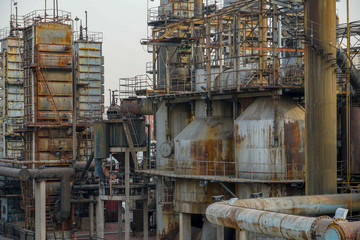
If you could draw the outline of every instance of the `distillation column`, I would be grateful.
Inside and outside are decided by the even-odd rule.
[[[306,38],[305,57],[305,89],[306,111],[306,157],[307,167],[306,194],[310,195],[317,194],[327,194],[336,193],[336,172],[337,168],[336,163],[337,159],[336,146],[336,79],[335,66],[331,64],[329,60],[335,58],[336,54],[336,0],[305,0],[305,34]]]

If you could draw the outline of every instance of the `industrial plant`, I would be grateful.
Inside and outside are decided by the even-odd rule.
[[[104,78],[103,33],[89,31],[87,12],[79,27],[75,27],[80,20],[67,11],[59,10],[56,0],[52,7],[38,10],[19,16],[16,4],[10,16],[10,27],[0,31],[0,190],[1,209],[0,235],[10,239],[29,240],[62,239],[229,240],[295,239],[314,240],[343,240],[360,239],[360,59],[360,20],[341,22],[337,13],[336,0],[161,0],[158,6],[147,9],[147,32],[139,42],[153,58],[151,62],[144,61],[144,73],[128,78],[119,75],[118,89],[109,89],[110,106],[105,106],[105,82],[114,80]]]

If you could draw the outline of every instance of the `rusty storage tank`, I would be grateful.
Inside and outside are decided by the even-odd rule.
[[[197,178],[202,179],[198,176],[214,176],[214,180],[218,176],[235,176],[235,165],[233,157],[233,120],[231,117],[231,109],[227,109],[228,104],[224,102],[213,102],[212,106],[213,112],[212,117],[207,117],[205,111],[204,101],[198,100],[195,105],[195,119],[182,131],[174,138],[175,152],[175,173],[179,175],[187,175],[191,178],[195,179],[178,179],[175,183],[175,199],[176,203],[175,207],[177,212],[192,214],[204,214],[207,206],[212,202],[211,197],[215,195],[225,195],[229,198],[226,191],[219,183],[195,180]]]
[[[257,98],[235,121],[235,156],[237,177],[241,179],[251,180],[252,184],[245,184],[241,183],[237,184],[237,194],[238,198],[250,198],[252,194],[261,192],[264,197],[273,197],[299,194],[303,194],[303,188],[305,161],[305,110],[290,98],[283,98],[276,100],[269,98]]]

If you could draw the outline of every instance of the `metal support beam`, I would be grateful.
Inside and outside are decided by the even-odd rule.
[[[122,207],[122,201],[118,201],[118,240],[122,240],[122,236],[123,220],[122,216],[123,212]]]
[[[130,166],[129,149],[126,149],[125,154],[125,240],[129,240],[130,238]]]
[[[217,240],[224,240],[224,227],[222,226],[217,226],[217,232],[216,230],[217,234]]]
[[[144,240],[148,240],[149,236],[148,235],[149,231],[148,230],[148,201],[146,198],[143,202],[143,236],[144,236],[143,238]]]
[[[94,235],[94,203],[90,202],[89,205],[89,215],[90,225],[89,227],[90,239],[92,239]],[[94,200],[94,196],[92,195],[90,195],[89,198],[90,200]]]
[[[102,201],[98,196],[97,198],[96,215],[96,232],[97,238],[102,239],[104,238],[104,201]]]
[[[187,240],[191,239],[191,215],[189,214],[183,213],[179,213],[180,227],[180,239],[178,240]]]
[[[46,182],[45,180],[41,180],[39,181],[34,181],[34,188],[35,204],[35,239],[40,240],[46,240]]]

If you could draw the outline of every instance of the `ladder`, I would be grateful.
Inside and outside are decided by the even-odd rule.
[[[40,66],[38,65],[36,66],[36,70],[37,76],[42,79],[39,81],[43,89],[45,89],[47,96],[47,98],[50,104],[50,106],[55,115],[55,119],[58,124],[62,125],[62,121],[61,120],[60,115],[56,107],[56,105],[50,89],[48,84],[44,76],[42,71],[40,70]]]
[[[127,119],[123,121],[123,123],[124,131],[126,136],[127,142],[129,146],[133,161],[134,162],[135,170],[138,170],[138,162],[132,137],[132,135],[135,136],[135,141],[137,138],[136,133],[132,123],[131,119]],[[132,127],[132,134],[130,133],[128,125],[128,122],[130,122]]]
[[[50,208],[47,204],[46,209],[46,227],[47,231],[50,231],[52,233],[55,240],[57,239],[56,236],[55,228],[54,225],[51,212],[50,213]]]

